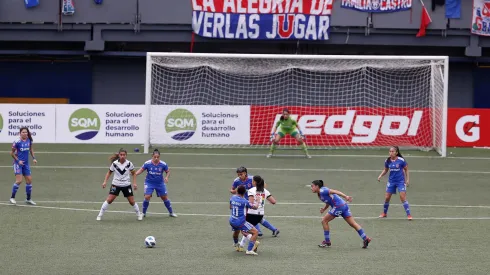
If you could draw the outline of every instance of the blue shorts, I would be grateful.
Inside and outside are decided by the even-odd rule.
[[[162,183],[163,184],[149,184],[145,182],[144,187],[144,195],[152,195],[154,191],[155,191],[158,197],[164,196],[168,195],[167,194],[166,184]]]
[[[31,172],[29,164],[20,165],[14,162],[13,167],[15,175],[31,176]]]
[[[248,222],[242,223],[244,224],[236,225],[235,225],[230,222],[231,228],[232,226],[232,231],[239,231],[248,232],[254,228],[254,226]]]
[[[339,217],[340,216],[344,218],[347,218],[352,216],[351,212],[348,205],[346,204],[342,205],[344,206],[337,207],[333,207],[327,212],[331,215],[335,217]]]
[[[388,182],[386,186],[386,193],[396,194],[397,193],[396,191],[398,188],[398,192],[406,192],[406,186],[404,182],[394,183],[392,183]]]

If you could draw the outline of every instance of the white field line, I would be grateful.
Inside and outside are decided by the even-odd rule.
[[[264,149],[265,154],[255,153],[187,153],[167,152],[163,152],[162,155],[190,156],[222,156],[245,157],[265,157],[268,150]],[[368,155],[362,154],[358,155],[350,154],[317,154],[319,155],[312,154],[312,157],[319,157],[326,158],[324,157],[353,158],[386,158],[388,155]],[[463,157],[449,156],[445,158],[438,156],[429,156],[413,155],[407,154],[406,156],[407,158],[440,159],[455,159],[478,160],[490,160],[490,157]],[[50,154],[57,155],[55,154],[90,155],[110,155],[112,152],[64,152],[36,151],[36,154]],[[279,154],[278,157],[303,157],[302,155],[296,154]],[[150,155],[148,154],[131,152],[131,154],[138,155]],[[10,153],[10,151],[0,151],[0,153]]]
[[[305,168],[276,168],[254,167],[249,167],[248,170],[256,170],[279,171],[300,171],[323,172],[380,172],[382,169],[327,169]],[[411,173],[432,173],[473,174],[490,174],[490,171],[472,171],[464,170],[466,171],[444,170],[410,170]],[[51,169],[108,169],[108,166],[47,166],[31,165],[30,168]],[[175,170],[234,170],[237,168],[225,167],[200,167],[196,166],[188,167],[176,167],[170,166],[170,170],[174,169]],[[5,168],[12,169],[12,166],[7,166],[3,165],[5,166],[0,166],[0,168]]]
[[[78,211],[87,212],[99,212],[99,210],[95,209],[72,208],[64,207],[40,206],[20,205],[15,206],[8,203],[0,203],[0,205],[14,207],[27,207],[43,209],[60,210]],[[414,220],[490,220],[490,217],[421,217],[419,218],[414,218]],[[191,216],[214,217],[229,217],[229,215],[217,214],[209,214],[187,213],[175,213],[181,216]],[[317,219],[319,220],[323,217],[319,216],[266,216],[269,218],[277,218],[300,219]],[[135,215],[133,211],[117,211],[111,210],[105,212],[119,213],[130,214]],[[363,220],[380,219],[377,217],[355,217],[356,219]],[[168,215],[168,213],[152,212],[147,212],[147,214],[152,215]],[[394,220],[406,220],[406,218],[388,218]]]
[[[473,208],[490,209],[490,205],[426,205],[412,204],[409,206],[414,207],[439,208]],[[36,201],[37,203],[54,204],[102,204],[103,201]],[[172,201],[172,204],[184,204],[207,205],[224,205],[229,203],[227,202],[186,202]],[[320,206],[324,205],[323,203],[303,202],[278,202],[277,205],[316,205]],[[363,204],[349,203],[349,206],[368,206],[379,207],[384,205],[382,204]],[[116,201],[111,204],[128,204],[128,201]],[[400,204],[390,204],[390,206],[403,206]],[[9,203],[6,201],[2,201],[1,203]]]

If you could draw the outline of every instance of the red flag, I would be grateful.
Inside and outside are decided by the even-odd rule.
[[[424,4],[423,7],[421,17],[421,21],[419,31],[416,36],[417,37],[421,37],[426,35],[426,29],[432,21]]]

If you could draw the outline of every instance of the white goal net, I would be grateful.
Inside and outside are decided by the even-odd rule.
[[[384,56],[340,56],[292,55],[211,54],[170,53],[148,53],[147,64],[146,103],[149,116],[147,127],[148,138],[144,148],[146,152],[150,146],[229,147],[248,148],[269,146],[272,129],[286,107],[297,122],[309,148],[374,148],[395,145],[405,149],[435,150],[444,157],[446,153],[446,136],[448,73],[448,57]],[[282,139],[278,148],[297,148],[297,141],[287,135]]]

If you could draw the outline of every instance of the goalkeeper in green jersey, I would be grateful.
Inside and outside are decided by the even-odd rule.
[[[308,153],[306,143],[304,142],[304,138],[300,128],[298,124],[294,119],[290,117],[290,113],[288,109],[284,109],[281,117],[274,127],[270,139],[272,143],[270,149],[270,153],[266,156],[269,158],[273,156],[275,150],[277,145],[278,145],[280,140],[288,134],[295,138],[302,148],[307,158],[312,158]]]

